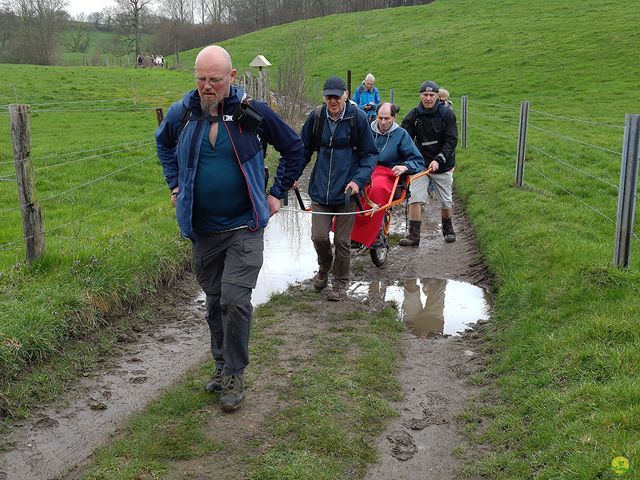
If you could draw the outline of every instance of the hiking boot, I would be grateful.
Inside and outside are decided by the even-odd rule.
[[[313,284],[316,291],[321,291],[327,286],[328,282],[328,272],[321,271],[317,271],[319,272],[314,276],[313,280]]]
[[[328,294],[327,296],[327,300],[330,301],[336,302],[340,301],[344,298],[345,294],[345,290],[341,287],[333,286],[331,290]]]
[[[420,242],[420,235],[421,221],[414,221],[412,219],[409,223],[409,234],[404,238],[399,241],[399,246],[418,246]]]
[[[442,218],[442,232],[446,243],[452,243],[456,241],[456,235],[454,231],[452,223],[451,218],[446,219]]]
[[[223,373],[223,369],[217,366],[209,382],[205,386],[205,391],[209,393],[219,392],[222,391],[222,384],[224,376]]]
[[[220,397],[220,402],[222,410],[226,412],[233,412],[240,408],[241,403],[244,397],[243,378],[240,376],[225,376],[222,383],[222,393]]]

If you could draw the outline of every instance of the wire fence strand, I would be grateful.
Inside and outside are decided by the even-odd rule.
[[[476,103],[489,106],[505,109],[512,110],[519,110],[519,107],[515,107],[515,106],[497,103],[491,102],[481,101],[476,99],[472,99],[472,100],[474,104]]]
[[[607,181],[601,177],[594,175],[566,162],[559,158],[547,152],[536,146],[529,143],[529,147],[545,156],[554,160],[559,163],[576,171],[588,177],[605,184],[613,188],[617,191],[619,191],[619,186]],[[529,163],[526,164],[529,165]]]
[[[618,155],[622,155],[622,152],[613,150],[597,145],[586,142],[564,135],[539,127],[528,122],[528,126],[536,130],[561,138],[580,144],[611,153]]]
[[[76,151],[60,153],[56,153],[48,155],[42,157],[38,157],[32,158],[32,161],[40,161],[45,160],[49,158],[66,156],[93,152],[110,148],[115,148],[124,146],[144,143],[150,141],[146,138],[143,140],[137,140],[113,145],[103,146],[85,150]]]
[[[80,218],[52,228],[44,232],[44,236],[61,229],[85,220],[87,218],[93,217],[114,209],[118,208],[144,197],[150,193],[167,189],[163,184],[162,187],[143,193],[143,194],[131,197],[119,203],[92,213],[84,215]],[[30,236],[22,238],[22,239],[0,244],[0,253],[5,251],[14,250],[21,247],[25,241],[33,238],[40,234],[35,234]]]
[[[602,126],[610,128],[620,129],[624,129],[624,126],[618,125],[599,122],[591,121],[578,118],[558,115],[545,112],[538,110],[533,109],[529,109],[529,113],[530,112],[557,119],[573,121],[578,123],[582,123],[591,125]]]
[[[469,126],[474,128],[475,129],[482,131],[496,137],[508,140],[509,141],[514,141],[515,139],[506,135],[496,133],[496,132],[474,125],[469,124]]]
[[[489,150],[497,154],[504,156],[508,158],[513,158],[513,155],[494,148],[480,143],[476,144],[482,148]]]
[[[147,160],[156,156],[155,152],[154,154],[115,170],[105,175],[99,177],[87,182],[78,185],[67,190],[50,195],[40,200],[40,202],[44,202],[58,197],[63,195],[77,190],[86,186],[91,185],[110,177],[118,173],[140,164]],[[28,205],[18,205],[20,206],[3,209],[0,210],[0,212],[6,212],[20,210]]]
[[[127,108],[105,108],[83,109],[33,109],[32,112],[37,113],[49,113],[53,112],[58,113],[82,113],[93,112],[116,111],[121,112],[144,111],[155,110],[157,107],[131,107]]]
[[[469,117],[477,116],[488,119],[491,121],[512,125],[517,125],[517,122],[513,120],[497,118],[496,116],[492,115],[485,114],[478,112],[469,112]]]
[[[111,155],[128,151],[133,149],[137,149],[146,147],[156,142],[150,141],[149,142],[142,144],[128,147],[121,149],[108,152],[104,153],[67,161],[51,165],[34,168],[34,171],[40,171],[59,167],[70,164],[97,158],[103,158]]]
[[[546,175],[539,169],[533,165],[529,165],[530,169],[531,168],[542,177],[555,186],[581,203],[585,206],[592,211],[605,219],[611,223],[615,225],[617,223],[613,219],[594,207],[590,205],[578,196],[571,192],[561,185]]]

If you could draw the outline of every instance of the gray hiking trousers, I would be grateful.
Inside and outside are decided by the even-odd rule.
[[[223,368],[225,375],[241,376],[249,361],[249,353],[248,348],[253,308],[251,302],[251,295],[263,262],[263,229],[253,232],[245,228],[226,232],[209,234],[198,234],[194,232],[194,241],[192,251],[192,266],[198,282],[206,295],[206,317],[211,337],[211,351],[217,367]]]

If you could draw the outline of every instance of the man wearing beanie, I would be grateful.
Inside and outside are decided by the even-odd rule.
[[[425,165],[433,171],[429,176],[435,187],[437,198],[441,201],[442,230],[444,238],[447,243],[455,242],[456,238],[451,219],[453,203],[452,194],[453,176],[453,169],[455,165],[455,149],[457,145],[457,127],[455,115],[452,109],[441,103],[438,97],[439,87],[434,81],[425,81],[420,88],[420,103],[407,114],[401,125],[409,133],[425,160]],[[424,176],[411,183],[411,196],[409,200],[409,233],[407,237],[400,240],[399,244],[403,246],[417,246],[420,242],[420,232],[422,213],[422,207],[426,200],[429,178]]]

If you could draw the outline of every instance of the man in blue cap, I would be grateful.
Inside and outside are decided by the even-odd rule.
[[[378,153],[366,115],[354,105],[345,101],[346,84],[341,78],[334,76],[326,80],[323,87],[324,104],[310,113],[302,129],[301,135],[304,146],[304,167],[308,164],[315,150],[317,156],[310,179],[309,190],[314,214],[312,220],[312,240],[317,253],[319,270],[313,280],[315,289],[321,291],[327,287],[329,272],[333,273],[332,287],[327,297],[328,301],[340,301],[344,295],[350,276],[351,234],[355,218],[355,199],[345,203],[345,193],[349,188],[353,194],[358,194],[369,180],[376,163]],[[335,254],[332,250],[329,234],[333,223]]]

